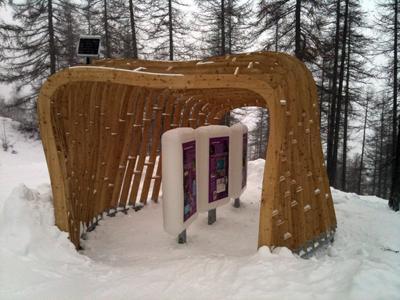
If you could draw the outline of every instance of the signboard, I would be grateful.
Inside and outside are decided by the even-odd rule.
[[[196,189],[196,145],[195,141],[191,141],[182,144],[183,152],[183,183],[184,195],[183,216],[184,216],[183,220],[184,222],[190,218],[197,210]]]
[[[247,154],[248,138],[248,134],[247,132],[243,134],[243,139],[242,158],[242,189],[246,186],[247,180]]]
[[[80,38],[77,53],[78,51],[78,56],[87,57],[97,57],[99,56],[100,46],[100,36],[80,36]]]
[[[210,138],[209,151],[209,194],[208,201],[209,203],[228,197],[229,161],[229,136],[222,137]]]

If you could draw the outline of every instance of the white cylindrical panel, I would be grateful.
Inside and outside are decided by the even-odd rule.
[[[230,191],[230,198],[239,198],[245,189],[247,184],[247,165],[248,161],[247,156],[248,130],[247,126],[241,123],[238,123],[230,127],[230,148],[229,161],[230,167],[229,165]]]
[[[165,231],[176,236],[184,230],[196,219],[198,214],[197,195],[196,156],[196,145],[194,129],[190,128],[177,128],[165,132],[162,136],[162,198],[164,227]]]
[[[210,126],[200,127],[195,130],[197,158],[198,198],[198,208],[200,212],[205,212],[227,203],[230,199],[229,184],[229,141],[230,131],[228,126],[211,125]]]

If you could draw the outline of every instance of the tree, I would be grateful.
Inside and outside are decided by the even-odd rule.
[[[266,155],[267,145],[269,132],[268,134],[268,118],[269,120],[267,109],[259,107],[256,110],[255,116],[256,122],[254,129],[249,132],[249,148],[251,149],[250,154],[250,159],[258,159],[260,158],[265,159]]]
[[[15,22],[10,23],[0,22],[1,41],[4,51],[2,58],[3,65],[0,71],[0,82],[9,83],[14,83],[16,92],[11,104],[14,108],[19,106],[31,114],[30,118],[36,117],[36,100],[37,94],[44,80],[59,69],[75,63],[75,48],[70,45],[75,43],[77,35],[77,24],[74,13],[75,9],[74,5],[69,0],[28,0],[24,2],[10,2]]]
[[[183,9],[184,5],[180,0],[169,0],[167,1],[157,0],[155,1],[151,1],[151,5],[149,8],[149,17],[150,27],[148,37],[151,45],[149,54],[154,55],[155,58],[160,59],[166,59],[173,60],[177,58],[181,59],[189,57],[193,50],[188,41],[188,34],[190,30],[189,26],[186,23],[182,9]]]
[[[399,202],[399,198],[395,196],[398,189],[395,185],[398,180],[398,176],[396,163],[398,159],[398,154],[397,147],[398,143],[397,139],[398,133],[398,74],[398,41],[399,35],[398,4],[398,0],[385,0],[379,4],[381,12],[378,21],[378,27],[381,33],[381,53],[389,56],[388,67],[392,70],[388,75],[392,77],[390,81],[392,89],[392,105],[391,144],[392,148],[391,153],[391,160],[394,165],[392,169],[392,174],[391,195],[389,201],[389,206],[398,211]]]
[[[394,163],[393,167],[393,173],[391,189],[390,198],[390,206],[394,209],[392,210],[398,211],[400,207],[400,124],[399,122],[399,127],[397,133],[398,134],[397,139],[396,151]]]
[[[64,68],[62,67],[72,66],[78,63],[78,59],[76,53],[76,46],[79,40],[79,29],[78,18],[79,18],[77,6],[68,0],[64,0],[59,2],[59,7],[54,17],[55,21],[54,23],[55,31],[58,33],[54,35],[55,43],[57,65],[56,68],[59,69]]]
[[[371,135],[367,139],[367,145],[366,153],[369,165],[373,166],[373,184],[372,193],[383,198],[387,198],[390,186],[391,162],[391,119],[392,121],[391,110],[386,104],[390,98],[389,92],[381,96],[379,100],[371,106],[371,114],[369,114],[375,118],[371,118],[369,126],[372,131]]]
[[[103,48],[102,53],[106,58],[127,57],[132,57],[136,58],[140,47],[138,41],[138,19],[141,19],[139,15],[140,7],[144,0],[140,0],[136,2],[120,0],[86,0],[81,8],[87,28],[86,33],[101,36]],[[129,6],[132,2],[132,7]]]
[[[137,39],[135,13],[138,9],[138,7],[133,4],[133,0],[129,0],[129,16],[131,35],[131,44],[130,42],[131,57],[137,59],[138,57],[138,46]]]
[[[342,155],[342,174],[340,187],[346,192],[347,170],[347,155],[348,151],[347,146],[348,142],[349,122],[350,117],[357,117],[352,109],[355,103],[359,106],[368,106],[368,98],[365,102],[364,92],[360,88],[367,78],[371,77],[372,72],[367,69],[368,61],[368,49],[372,41],[365,36],[366,24],[364,20],[364,14],[358,1],[349,0],[348,25],[346,44],[347,49],[345,55],[345,64],[343,72],[345,77],[340,78],[344,91],[342,98],[344,100],[343,107],[344,113],[342,127],[343,134]]]
[[[315,61],[319,47],[321,30],[326,24],[320,12],[324,9],[325,4],[323,1],[307,0],[271,0],[273,1],[260,0],[258,3],[258,11],[256,24],[258,28],[257,34],[260,36],[269,31],[274,30],[276,34],[270,35],[274,38],[267,38],[264,49],[270,49],[271,45],[275,45],[275,50],[280,50],[294,53],[297,58],[306,62],[311,62]]]
[[[368,108],[370,100],[372,97],[369,93],[366,98],[365,113],[364,115],[363,132],[362,146],[361,153],[359,169],[358,176],[357,193],[361,195],[362,180],[363,178],[364,162],[365,145],[366,139],[366,134],[368,115]]]
[[[334,59],[333,72],[332,83],[331,96],[329,106],[329,120],[327,138],[327,171],[331,186],[335,181],[335,173],[333,164],[334,134],[336,115],[337,82],[338,78],[338,66],[339,56],[340,30],[341,2],[340,0],[336,0],[336,21],[335,32],[334,55]]]
[[[200,12],[196,17],[201,34],[201,49],[204,56],[212,56],[243,52],[250,47],[253,40],[251,21],[252,13],[252,1],[226,0],[208,0],[204,1],[196,0],[196,2]]]

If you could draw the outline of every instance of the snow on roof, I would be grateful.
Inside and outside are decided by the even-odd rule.
[[[177,77],[184,76],[184,74],[164,73],[149,72],[143,71],[143,67],[139,67],[133,70],[122,69],[118,68],[107,67],[99,66],[74,66],[76,67],[71,67],[68,69],[95,69],[108,70],[121,71],[119,72],[135,73],[149,75],[160,76]]]

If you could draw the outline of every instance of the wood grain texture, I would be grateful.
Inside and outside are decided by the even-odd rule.
[[[315,82],[304,64],[289,55],[265,52],[243,54],[211,58],[205,61],[169,62],[133,60],[97,60],[94,65],[69,68],[52,75],[44,84],[39,95],[38,108],[41,134],[52,184],[56,224],[61,230],[68,231],[72,242],[79,248],[81,232],[94,224],[105,213],[112,215],[117,211],[146,204],[149,199],[157,203],[161,182],[160,138],[162,133],[171,128],[182,127],[194,127],[220,123],[226,112],[239,107],[258,106],[267,108],[269,113],[269,134],[260,209],[259,246],[285,246],[293,250],[304,249],[322,236],[330,235],[336,228],[336,218],[325,167],[319,131],[319,115]]]

